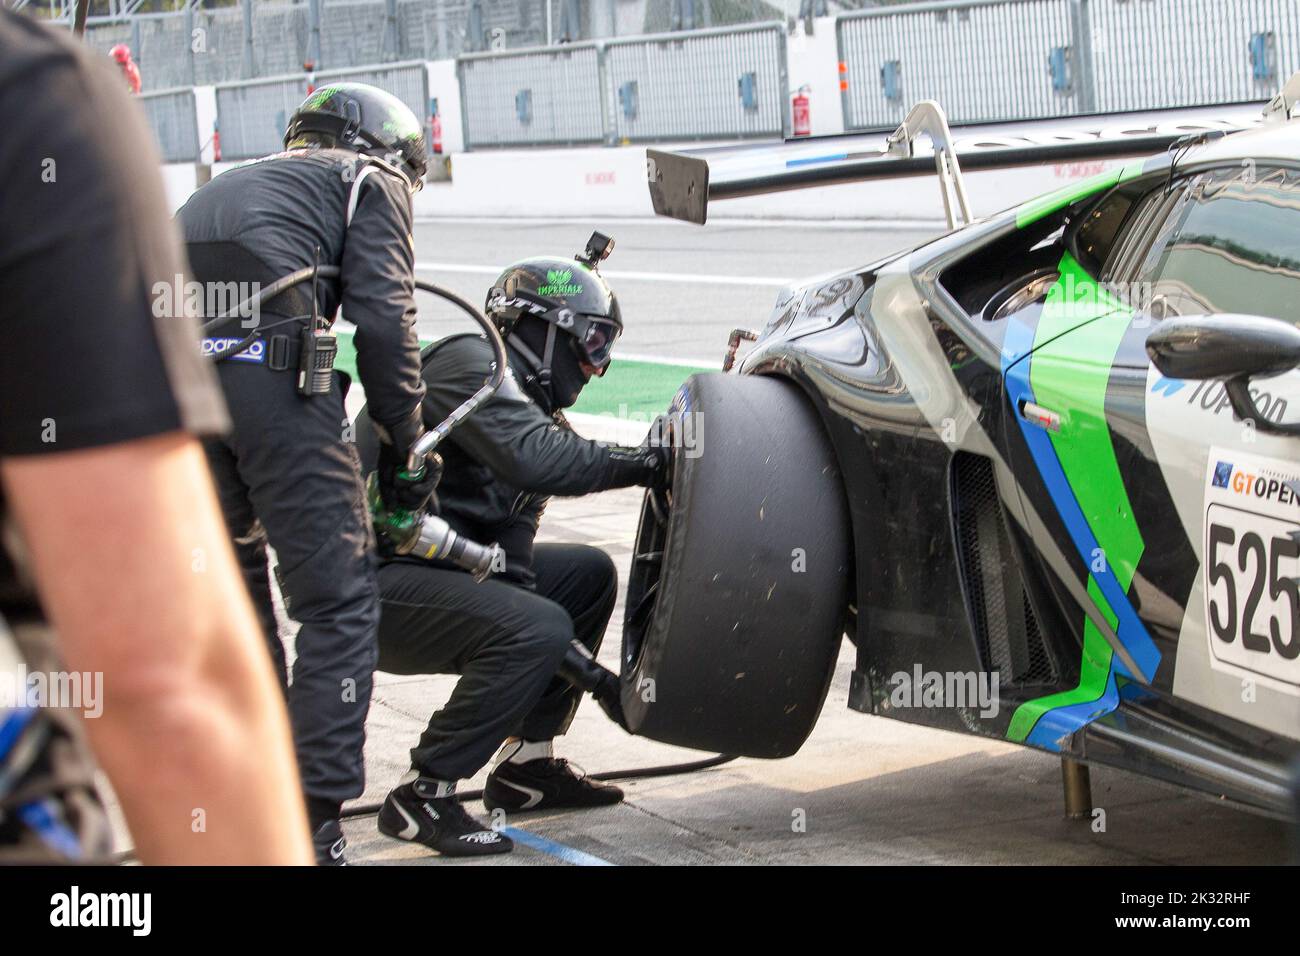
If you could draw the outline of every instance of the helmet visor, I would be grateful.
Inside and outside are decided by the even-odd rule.
[[[605,318],[586,316],[587,324],[578,340],[579,348],[588,364],[599,370],[603,370],[611,361],[613,346],[621,331],[615,323]]]

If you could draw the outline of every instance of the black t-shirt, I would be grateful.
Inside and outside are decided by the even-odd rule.
[[[172,315],[172,304],[184,294],[159,296],[161,282],[174,287],[186,268],[178,237],[168,215],[159,173],[160,160],[140,109],[126,94],[112,63],[66,34],[0,9],[0,304],[0,457],[52,453],[121,442],[182,429],[197,433],[223,431],[229,424],[214,372],[199,355],[197,323],[190,317]],[[0,609],[14,582],[0,547]]]

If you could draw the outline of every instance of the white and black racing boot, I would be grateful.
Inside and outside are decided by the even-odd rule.
[[[619,787],[597,781],[577,771],[566,760],[552,756],[550,742],[533,742],[515,741],[504,745],[487,779],[483,800],[489,811],[501,809],[510,812],[550,809],[587,808],[613,805],[622,801],[625,795]]]
[[[314,832],[312,839],[317,866],[348,866],[344,853],[347,843],[337,819],[325,820]]]
[[[378,828],[380,832],[395,839],[422,844],[440,855],[450,857],[473,857],[509,853],[513,848],[513,842],[506,836],[477,822],[464,808],[455,795],[455,784],[417,776],[413,771],[398,787],[389,793],[378,815]]]

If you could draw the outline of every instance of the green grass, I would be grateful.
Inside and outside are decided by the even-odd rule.
[[[656,413],[666,411],[678,387],[691,375],[702,370],[693,366],[615,359],[604,377],[594,379],[585,389],[572,411],[585,414]],[[351,333],[340,332],[336,367],[351,376],[354,383],[359,383],[356,366],[356,354]],[[422,347],[429,342],[421,340]]]
[[[696,367],[616,359],[603,377],[594,379],[584,389],[572,412],[592,414],[619,414],[624,411],[656,414],[666,411],[678,388],[691,375],[702,370]]]

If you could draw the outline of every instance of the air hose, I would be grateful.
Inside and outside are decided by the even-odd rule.
[[[734,755],[717,755],[701,760],[681,763],[594,773],[589,776],[593,779],[604,782],[622,781],[663,777],[697,772],[723,765],[738,758]],[[341,814],[342,818],[347,819],[378,814],[382,806],[381,802],[345,808]],[[457,791],[457,799],[461,802],[482,799],[483,790]]]

